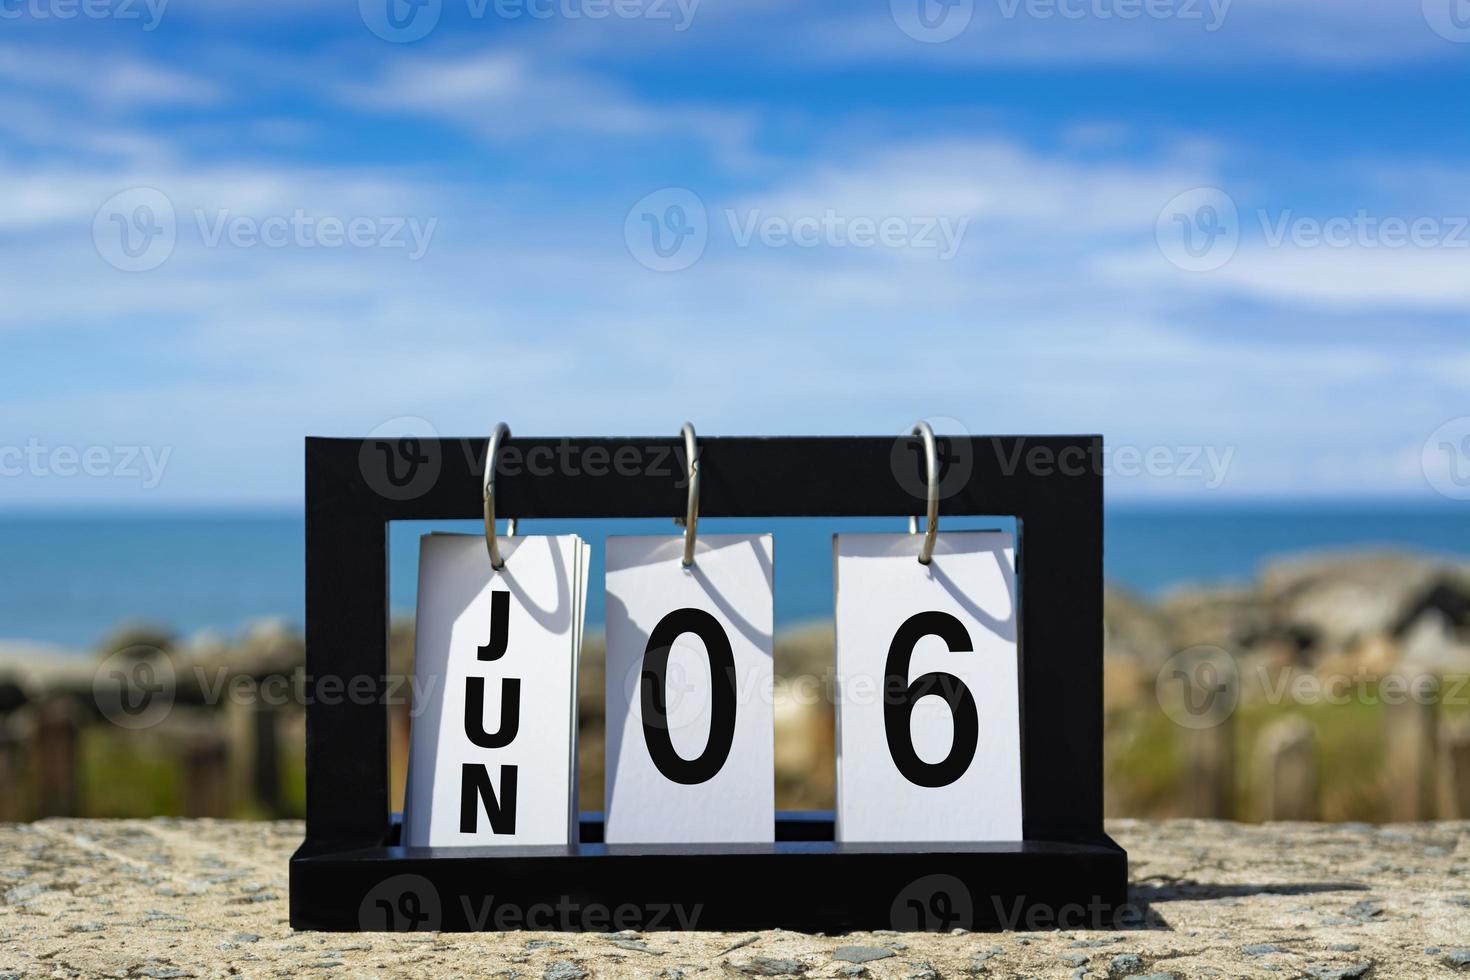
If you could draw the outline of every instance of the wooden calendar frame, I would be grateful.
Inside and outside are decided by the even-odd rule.
[[[460,930],[522,926],[546,929],[781,928],[812,931],[923,927],[1108,928],[1126,904],[1127,855],[1103,829],[1103,512],[1101,436],[941,436],[949,456],[970,461],[971,474],[940,501],[940,516],[1014,516],[1020,605],[1023,843],[835,845],[831,813],[777,814],[774,845],[603,845],[601,814],[582,813],[580,842],[569,847],[409,848],[399,844],[400,821],[389,811],[388,604],[388,521],[480,518],[485,437],[400,440],[308,438],[305,445],[306,672],[316,691],[335,678],[338,696],[309,698],[306,708],[306,838],[290,862],[290,921],[293,928],[346,931],[414,927]],[[701,517],[814,517],[923,516],[924,494],[900,481],[894,437],[700,438]],[[497,509],[502,516],[530,519],[672,517],[685,511],[681,439],[514,438],[521,465],[508,466],[503,448],[496,476]],[[384,884],[416,890],[408,921],[379,922],[369,911]],[[486,898],[522,917],[487,915]],[[421,468],[405,484],[402,460]]]

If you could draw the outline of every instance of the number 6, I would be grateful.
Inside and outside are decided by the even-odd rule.
[[[949,613],[932,611],[913,615],[900,626],[891,644],[885,666],[884,699],[884,722],[890,754],[902,775],[916,785],[933,788],[951,784],[963,775],[972,761],[978,745],[979,728],[977,707],[973,696],[962,680],[953,674],[938,672],[927,673],[906,684],[914,647],[923,636],[934,635],[944,640],[951,652],[973,652],[973,643],[963,624]],[[911,715],[919,699],[930,695],[942,697],[950,707],[953,719],[953,736],[950,752],[938,763],[926,763],[917,755],[912,742]]]

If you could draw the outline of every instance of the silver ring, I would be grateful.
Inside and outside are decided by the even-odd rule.
[[[911,435],[919,436],[923,439],[926,457],[927,495],[927,523],[924,540],[917,560],[926,567],[931,562],[936,540],[938,525],[939,485],[936,441],[932,428],[927,421],[920,420],[913,428]],[[917,533],[917,518],[910,516],[910,533]]]
[[[681,429],[685,445],[686,458],[688,462],[688,500],[686,514],[682,520],[675,518],[675,524],[681,524],[685,529],[685,541],[682,562],[683,567],[688,568],[694,564],[694,559],[700,487],[700,469],[698,461],[695,430],[692,423],[686,422]]]
[[[499,552],[495,526],[494,481],[499,443],[510,438],[511,433],[506,423],[500,421],[487,442],[483,488],[485,538],[492,568],[498,571],[503,568],[505,563]],[[512,518],[512,535],[514,522]]]

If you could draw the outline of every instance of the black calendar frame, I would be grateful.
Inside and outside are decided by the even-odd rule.
[[[390,926],[466,930],[517,927],[595,930],[681,928],[740,930],[775,927],[823,932],[883,928],[1109,928],[1126,912],[1127,854],[1104,833],[1102,733],[1103,440],[1089,436],[940,436],[941,458],[970,470],[942,480],[941,516],[1015,516],[1020,605],[1023,843],[835,845],[830,813],[776,814],[775,845],[630,847],[602,844],[600,813],[583,813],[579,844],[564,848],[458,849],[404,847],[389,804],[388,522],[480,518],[485,437],[402,440],[307,438],[305,447],[306,673],[306,837],[290,862],[290,921],[293,928],[344,931],[384,928],[371,909],[383,887],[413,890],[412,908],[424,911]],[[923,490],[907,478],[908,440],[889,437],[700,437],[701,517],[852,517],[924,515]],[[496,475],[497,513],[517,519],[671,517],[685,513],[681,438],[514,438],[503,447]]]

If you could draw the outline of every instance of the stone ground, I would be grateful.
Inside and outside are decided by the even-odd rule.
[[[287,924],[287,858],[302,837],[300,823],[249,823],[160,819],[144,821],[50,820],[28,825],[0,825],[0,978],[97,976],[126,977],[475,975],[550,980],[603,976],[661,976],[668,980],[789,974],[810,977],[1123,977],[1418,978],[1470,973],[1470,822],[1391,826],[1283,824],[1256,826],[1207,821],[1113,822],[1109,831],[1130,853],[1132,895],[1141,925],[1131,929],[952,934],[860,933],[836,937],[777,931],[748,935],[710,932],[591,935],[518,932],[495,935],[294,933]]]

